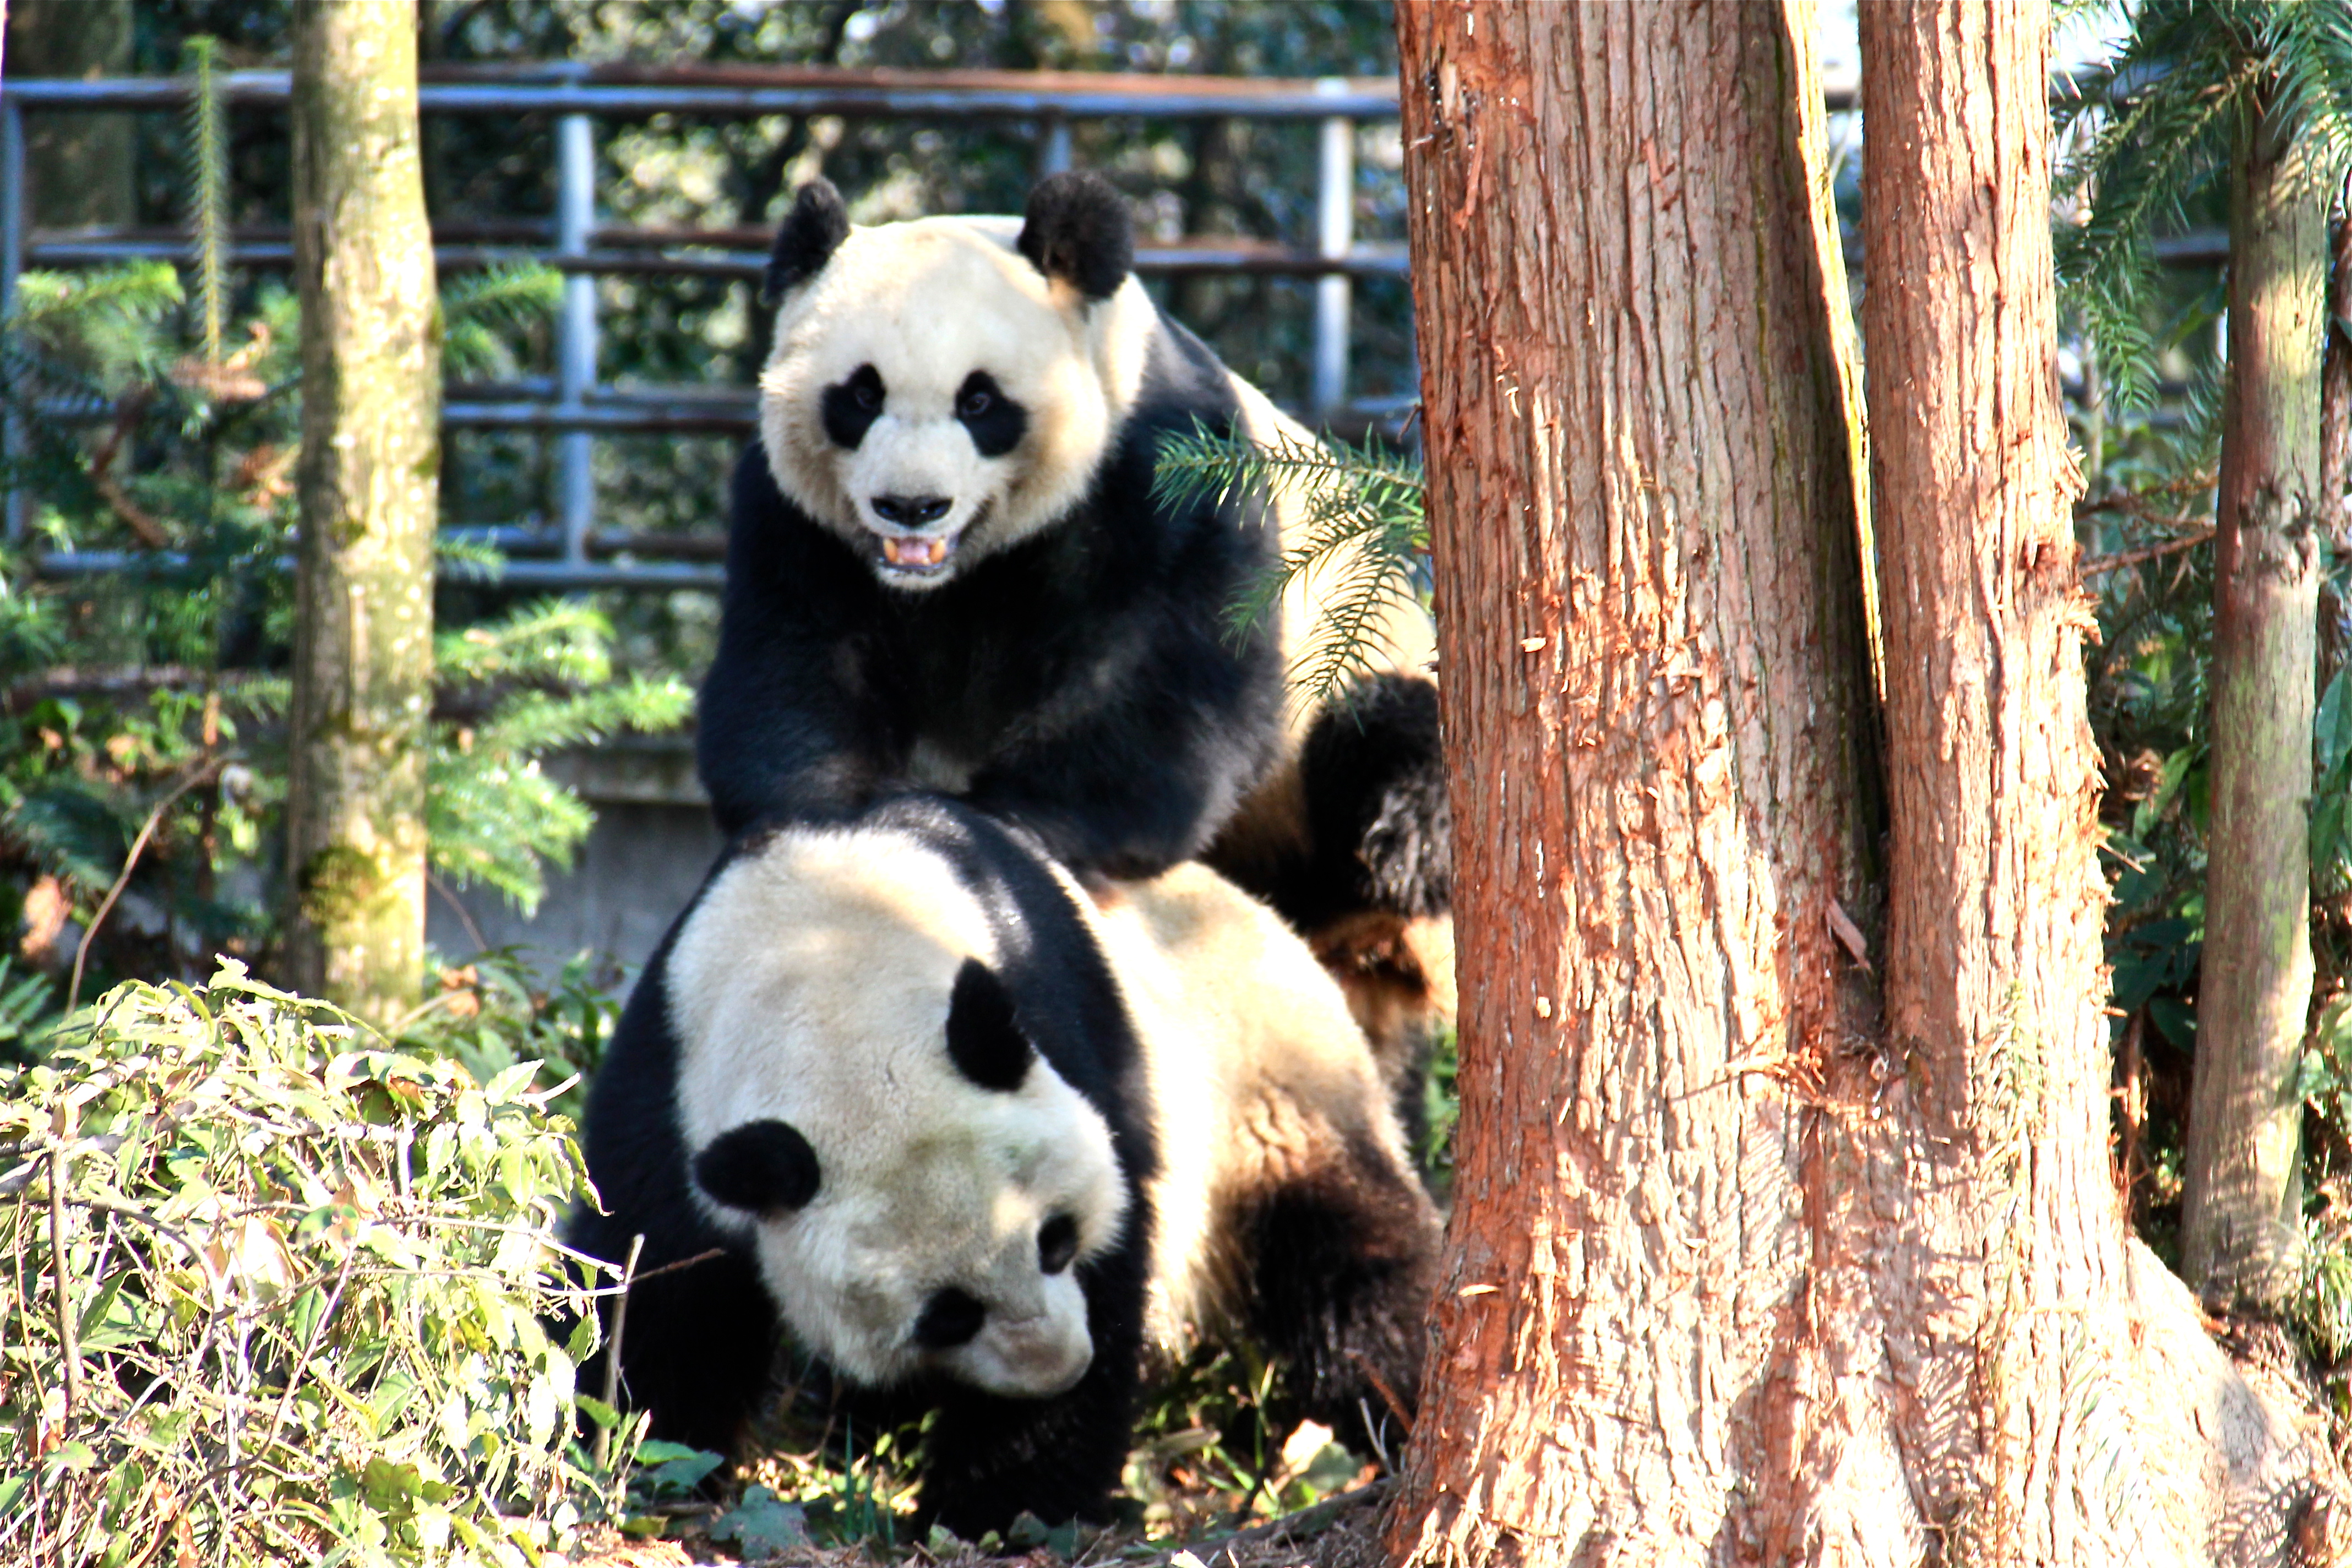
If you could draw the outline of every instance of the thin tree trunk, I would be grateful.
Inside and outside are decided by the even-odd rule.
[[[1866,5],[1874,442],[1888,733],[1880,767],[1840,338],[1843,289],[1826,195],[1811,6],[1523,5],[1400,0],[1406,149],[1457,862],[1462,1101],[1455,1203],[1422,1401],[1387,1545],[1396,1562],[1456,1564],[2204,1561],[2280,1537],[2301,1496],[2294,1435],[2205,1338],[2187,1293],[2126,1237],[2107,1166],[2095,775],[2077,642],[2090,617],[2074,580],[2047,238],[2046,13],[2014,0]]]
[[[2217,520],[2209,860],[2196,1060],[2184,1163],[2183,1267],[2189,1282],[2217,1304],[2276,1305],[2294,1285],[2301,1241],[2301,1103],[2296,1073],[2312,996],[2307,815],[2311,785],[2319,530],[2328,516],[2319,489],[2321,357],[2327,250],[2326,200],[2310,142],[2280,130],[2274,113],[2242,129],[2232,181],[2228,365]]]
[[[424,747],[432,675],[432,539],[437,500],[438,316],[419,160],[414,5],[406,0],[358,5],[301,0],[295,12],[294,139],[297,271],[302,308],[303,413],[299,488],[301,520],[289,823],[296,903],[289,939],[293,982],[381,1019],[413,1003],[421,973],[425,917]]]
[[[2348,176],[2335,200],[2330,230],[2327,297],[2320,406],[2318,489],[2323,506],[2318,526],[2329,550],[2341,559],[2352,547],[2352,176]],[[2315,688],[2324,693],[2331,679],[2347,664],[2346,605],[2324,574],[2319,589],[2317,641],[2319,667]]]

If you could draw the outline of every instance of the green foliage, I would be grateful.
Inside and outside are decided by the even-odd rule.
[[[109,579],[61,584],[34,578],[22,560],[0,554],[0,688],[36,692],[61,662],[76,679],[0,707],[0,868],[16,905],[49,878],[71,902],[70,931],[85,930],[150,812],[164,813],[95,957],[100,975],[191,973],[216,951],[258,957],[273,936],[280,902],[286,679],[254,668],[281,661],[292,637],[293,467],[298,450],[299,301],[275,283],[258,289],[237,351],[217,355],[220,279],[206,273],[203,320],[189,322],[179,275],[169,263],[145,262],[86,274],[26,273],[16,314],[0,328],[0,396],[32,437],[10,476],[37,498],[37,526],[50,548],[118,548],[155,564]],[[548,753],[625,731],[668,730],[690,711],[690,694],[676,679],[613,678],[611,624],[584,605],[525,605],[491,622],[439,637],[441,702],[429,731],[427,827],[433,868],[458,886],[484,882],[528,910],[542,893],[545,861],[566,864],[593,822],[588,807],[540,767]],[[443,297],[443,322],[456,360],[484,374],[512,369],[509,343],[561,296],[559,274],[519,264],[454,280]],[[494,552],[444,541],[441,555],[492,576],[502,563]]]
[[[562,300],[562,274],[541,263],[517,261],[459,276],[442,285],[440,299],[444,329],[444,371],[452,377],[488,378],[515,375],[520,369],[513,344],[517,337],[554,313]]]
[[[217,39],[201,36],[188,40],[187,54],[193,78],[186,139],[189,164],[188,187],[193,198],[189,222],[195,235],[200,315],[200,351],[206,364],[220,363],[226,306],[228,249],[226,134],[217,68]]]
[[[461,888],[481,879],[529,912],[543,892],[543,861],[565,865],[593,825],[593,814],[573,794],[541,772],[540,757],[628,731],[656,732],[676,727],[692,711],[692,693],[677,679],[613,680],[609,651],[611,627],[600,612],[580,602],[551,600],[520,606],[502,620],[436,637],[436,680],[462,711],[473,699],[474,710],[463,717],[436,719],[427,764],[427,827],[432,864]]]
[[[180,1562],[521,1563],[558,1543],[598,1490],[572,1446],[574,1363],[590,1346],[552,1341],[550,1319],[593,1320],[550,1234],[584,1180],[567,1122],[548,1114],[527,1062],[479,1083],[457,1063],[391,1050],[354,1019],[254,983],[231,963],[205,987],[125,985],[78,1017],[43,1065],[0,1074],[0,1558],[69,1565],[128,1563],[167,1547]]]
[[[2266,134],[2310,139],[2324,165],[2337,175],[2352,162],[2352,10],[2337,0],[2144,0],[2133,10],[2131,33],[2112,65],[2110,90],[2060,104],[2059,132],[2081,136],[2080,150],[2060,176],[2059,194],[2079,205],[2082,221],[2056,235],[2062,300],[2079,312],[2121,403],[2144,409],[2155,400],[2158,280],[2153,242],[2159,229],[2182,226],[2190,205],[2211,188],[2226,185],[2234,139],[2258,123]]]
[[[1289,672],[1294,699],[1313,709],[1331,700],[1375,656],[1380,621],[1394,606],[1419,604],[1429,546],[1423,474],[1418,459],[1374,443],[1365,449],[1288,439],[1268,447],[1196,428],[1165,440],[1155,468],[1154,497],[1162,504],[1179,508],[1204,501],[1237,506],[1253,498],[1287,498],[1303,510],[1303,521],[1285,542],[1278,564],[1230,611],[1234,634],[1244,637],[1277,616],[1284,595],[1301,584],[1312,585],[1322,604]]]

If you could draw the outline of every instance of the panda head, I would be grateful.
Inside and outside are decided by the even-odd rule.
[[[1144,342],[1157,312],[1131,276],[1132,234],[1121,198],[1099,175],[1074,173],[1051,176],[1034,191],[1023,220],[937,217],[853,229],[838,192],[821,178],[801,187],[779,229],[767,274],[766,297],[779,306],[772,348],[761,379],[761,437],[782,491],[865,560],[886,585],[910,591],[939,586],[982,558],[1056,522],[1083,497],[1140,381]]]
[[[942,863],[882,834],[802,834],[721,875],[681,933],[670,957],[669,1005],[682,1049],[678,1103],[697,1200],[723,1226],[751,1237],[769,1291],[795,1336],[855,1381],[877,1388],[941,1375],[1003,1396],[1045,1397],[1072,1386],[1089,1366],[1093,1348],[1079,1271],[1119,1242],[1129,1198],[1106,1121],[1035,1048],[999,964],[986,914]]]

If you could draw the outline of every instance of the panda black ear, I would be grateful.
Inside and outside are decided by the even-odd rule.
[[[694,1181],[716,1202],[728,1207],[763,1215],[798,1209],[814,1198],[822,1181],[816,1154],[803,1135],[788,1122],[764,1119],[736,1126],[704,1148],[693,1162]]]
[[[976,959],[967,959],[958,973],[953,988],[947,1027],[947,1044],[950,1058],[966,1078],[983,1088],[1008,1092],[1019,1089],[1034,1055],[1034,1047],[1017,1025],[1012,997],[998,974]]]
[[[1124,202],[1108,181],[1091,171],[1069,171],[1049,176],[1033,190],[1026,206],[1024,227],[1018,241],[1019,251],[1045,276],[1071,283],[1089,300],[1105,300],[1117,291],[1131,269],[1133,250],[1130,219]]]
[[[789,291],[818,273],[850,232],[845,206],[835,186],[820,176],[800,186],[791,207],[778,229],[764,279],[761,299],[764,304],[774,305]]]

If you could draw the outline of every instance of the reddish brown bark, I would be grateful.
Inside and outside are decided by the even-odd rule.
[[[1450,774],[1455,797],[1462,1103],[1456,1199],[1419,1419],[1388,1543],[1399,1562],[1626,1563],[2207,1562],[2223,1517],[2284,1530],[2293,1439],[2201,1333],[2187,1294],[2126,1238],[2107,1169],[2094,767],[2076,642],[2087,623],[2064,506],[2072,480],[2057,416],[2047,222],[2046,14],[2011,0],[1866,6],[1873,351],[1887,739],[1878,753],[1839,338],[1844,289],[1827,222],[1810,6],[1529,5],[1402,0],[1398,9]]]
[[[1752,1540],[1747,1485],[1782,1468],[1756,1414],[1776,1342],[1803,1311],[1802,1091],[1845,1036],[1832,908],[1864,916],[1866,666],[1849,456],[1829,301],[1808,195],[1821,142],[1806,13],[1760,7],[1484,5],[1412,0],[1399,6],[1428,461],[1457,844],[1462,1100],[1455,1214],[1426,1391],[1391,1546],[1408,1559],[1675,1560]]]

